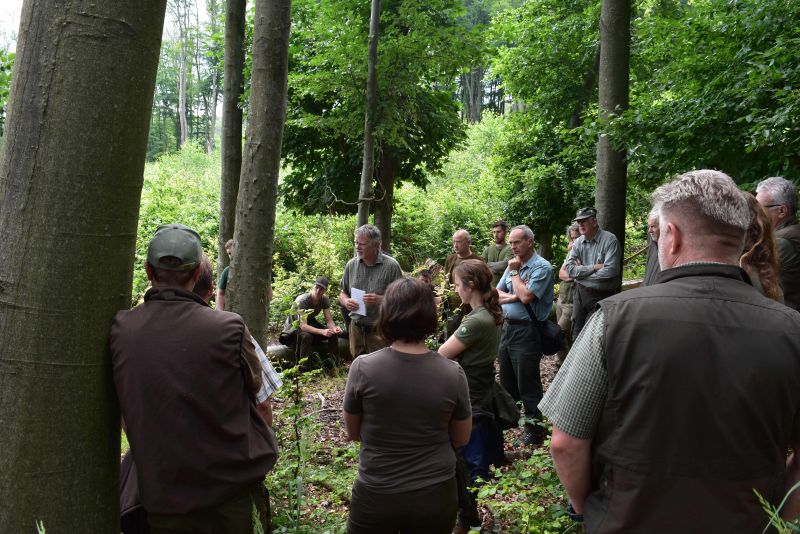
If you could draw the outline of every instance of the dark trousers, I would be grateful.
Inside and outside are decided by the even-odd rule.
[[[617,293],[619,290],[608,290],[604,291],[588,288],[576,282],[573,295],[573,313],[571,338],[574,342],[590,317],[594,313],[597,303],[604,299]]]
[[[522,401],[527,422],[540,421],[542,417],[537,405],[543,397],[543,391],[540,374],[540,363],[542,355],[540,337],[537,329],[527,322],[523,324],[512,324],[505,321],[502,327],[499,357],[500,377],[500,383],[507,392],[517,401]]]
[[[452,479],[413,491],[397,493],[376,493],[358,480],[354,482],[347,526],[347,534],[450,534],[454,526],[458,503],[456,479]]]
[[[270,515],[269,496],[262,481],[251,485],[233,498],[223,503],[182,514],[148,514],[148,520],[151,534],[228,534],[233,533],[250,534],[255,532],[253,522],[253,508],[257,511],[263,533],[272,533]]]
[[[504,461],[503,438],[501,430],[492,417],[474,416],[469,443],[457,451],[457,465],[456,465],[459,496],[458,524],[466,527],[481,525],[480,517],[474,488],[479,486],[479,479],[485,481],[489,479],[489,465],[501,466]]]
[[[327,352],[327,356],[333,360],[333,363],[337,363],[339,359],[338,344],[338,335],[333,335],[329,337],[298,330],[297,336],[296,349],[298,357],[311,357],[315,346],[324,347],[324,351]],[[328,326],[323,325],[313,318],[309,317],[307,324],[315,328],[325,329]],[[325,354],[319,353],[320,357],[325,357]]]

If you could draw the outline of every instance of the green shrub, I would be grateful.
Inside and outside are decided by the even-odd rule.
[[[219,229],[219,178],[220,160],[218,151],[209,157],[197,144],[187,143],[179,152],[162,156],[154,163],[146,164],[141,199],[134,268],[132,298],[134,303],[139,302],[149,285],[144,269],[148,244],[159,225],[169,223],[181,223],[195,229],[203,239],[203,249],[215,266],[218,247],[216,242]]]

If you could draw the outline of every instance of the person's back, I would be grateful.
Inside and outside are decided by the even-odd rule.
[[[593,444],[593,490],[586,502],[586,517],[593,517],[593,532],[754,532],[763,527],[767,519],[753,492],[754,488],[772,502],[781,499],[787,448],[799,437],[790,435],[790,428],[796,431],[800,401],[800,314],[768,299],[740,279],[737,267],[707,264],[683,266],[660,272],[658,284],[612,297],[600,303],[606,319],[605,350],[609,384],[608,399]]]
[[[259,480],[274,463],[276,449],[273,434],[264,423],[243,386],[240,356],[245,330],[242,318],[233,313],[214,311],[193,293],[175,288],[148,291],[144,304],[132,310],[119,312],[112,325],[111,340],[115,381],[139,474],[143,503],[148,512],[180,512],[218,502],[228,497],[244,483]],[[229,483],[235,472],[235,484]]]

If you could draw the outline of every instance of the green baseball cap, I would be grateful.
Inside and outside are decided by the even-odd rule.
[[[199,234],[191,228],[181,224],[174,223],[159,226],[150,242],[148,247],[147,260],[150,265],[157,269],[177,271],[189,271],[194,269],[199,265],[203,253]],[[161,262],[166,257],[176,258],[180,261]]]

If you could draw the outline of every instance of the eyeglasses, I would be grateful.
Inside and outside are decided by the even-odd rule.
[[[762,206],[764,208],[768,208],[779,207],[783,206],[783,204],[771,204]]]

